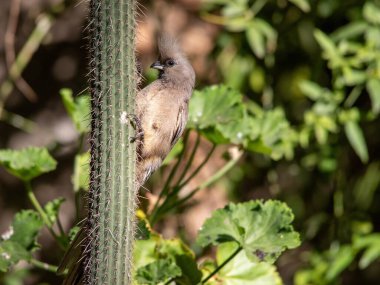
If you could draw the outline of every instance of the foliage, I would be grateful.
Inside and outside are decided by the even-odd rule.
[[[37,212],[30,210],[23,210],[15,215],[14,219],[8,231],[1,236],[0,245],[0,271],[4,272],[8,270],[10,266],[17,263],[21,260],[25,260],[29,261],[32,257],[31,253],[37,249],[38,245],[36,239],[39,232],[43,225],[42,221]]]
[[[244,203],[236,204],[231,203],[223,209],[219,209],[213,213],[212,217],[205,221],[198,235],[198,242],[200,246],[205,247],[211,244],[218,246],[218,253],[215,261],[209,260],[207,267],[203,264],[197,265],[195,255],[189,247],[180,239],[164,239],[158,234],[152,231],[144,215],[139,214],[140,220],[149,231],[148,237],[136,241],[134,263],[137,269],[135,281],[139,284],[167,284],[171,281],[181,284],[220,284],[215,282],[216,279],[221,284],[243,284],[248,281],[252,284],[282,284],[281,279],[272,264],[285,249],[298,247],[300,243],[298,232],[293,231],[291,223],[293,219],[293,215],[291,211],[285,204],[278,201],[252,201]]]
[[[56,168],[56,161],[51,157],[46,149],[42,148],[37,148],[32,147],[24,149],[18,151],[14,150],[0,150],[0,164],[4,166],[10,173],[21,179],[25,181],[29,181],[34,178],[44,173],[52,171]]]
[[[290,209],[285,205],[277,201],[268,201],[264,203],[260,201],[251,201],[246,203],[236,204],[231,203],[223,209],[215,211],[210,219],[208,219],[200,231],[198,238],[198,242],[201,246],[214,245],[229,241],[235,241],[244,251],[247,257],[255,262],[264,260],[272,264],[285,249],[298,247],[300,242],[298,233],[294,232],[291,223],[294,217]]]
[[[341,284],[352,277],[351,284],[367,284],[380,260],[380,237],[377,223],[380,179],[380,164],[377,150],[380,107],[380,6],[377,0],[355,1],[261,0],[204,0],[200,11],[200,17],[207,22],[221,26],[211,58],[215,63],[221,84],[197,88],[190,102],[189,120],[185,134],[166,159],[163,168],[164,175],[154,185],[161,188],[152,205],[143,202],[137,214],[139,221],[134,256],[134,284],[281,284],[312,285]],[[44,225],[63,250],[78,231],[77,226],[67,232],[60,228],[59,210],[64,200],[58,197],[41,207],[33,194],[31,180],[56,168],[56,163],[45,148],[29,148],[22,150],[0,150],[0,163],[13,175],[24,181],[30,201],[37,211],[27,210],[16,214],[12,226],[0,241],[0,271],[7,272],[0,281],[22,280],[28,273],[12,266],[22,259],[38,267],[32,255],[38,248],[36,237]],[[218,182],[234,202],[213,212],[198,233],[196,245],[184,236],[168,239],[153,229],[160,229],[170,215],[186,211],[192,196]],[[76,200],[88,189],[89,153],[83,151],[83,139],[89,130],[89,96],[85,95],[74,98],[70,89],[62,89],[61,99],[80,136],[73,162],[72,182]],[[219,159],[218,169],[203,181],[195,178],[214,157]],[[286,250],[299,247],[300,236],[293,226],[301,232],[304,247],[297,249],[296,257],[287,255]],[[290,277],[284,282],[278,272],[287,272]],[[277,200],[251,200],[253,197],[270,197]],[[210,255],[209,246],[215,247],[216,256]],[[81,211],[82,205],[77,202],[77,213]],[[48,147],[55,158],[56,149]],[[201,152],[204,158],[200,161],[196,158]]]

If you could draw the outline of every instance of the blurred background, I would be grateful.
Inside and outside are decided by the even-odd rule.
[[[229,201],[243,201],[259,198],[275,198],[286,202],[295,213],[295,226],[302,236],[302,246],[285,254],[277,263],[285,284],[380,284],[380,192],[380,147],[379,119],[380,105],[380,1],[374,0],[205,0],[139,1],[137,52],[144,77],[142,86],[151,81],[158,75],[147,68],[156,58],[156,37],[158,31],[165,31],[177,37],[197,73],[197,90],[212,84],[223,83],[241,92],[247,105],[258,106],[264,110],[281,110],[281,117],[289,124],[289,131],[277,138],[280,155],[270,156],[248,151],[240,162],[226,177],[206,191],[199,192],[185,211],[171,216],[158,225],[158,231],[167,237],[180,235],[191,244],[199,227],[212,210],[222,207]],[[75,95],[87,93],[87,1],[53,0],[2,0],[0,4],[0,148],[18,149],[29,146],[46,146],[58,162],[59,167],[54,171],[33,181],[34,192],[42,204],[57,197],[64,197],[66,201],[61,208],[61,224],[67,231],[75,222],[75,196],[72,190],[71,178],[79,141],[83,138],[76,130],[65,109],[59,94],[62,88],[70,88]],[[21,209],[30,207],[22,183],[0,168],[0,234],[7,230],[15,213]],[[60,279],[53,274],[20,264],[24,271],[2,279],[5,284],[59,284]],[[38,253],[39,259],[58,265],[60,257],[50,236],[42,234],[39,238],[42,248]],[[219,168],[222,162],[221,151],[207,165],[195,180],[201,181]],[[211,144],[202,139],[200,153],[195,162],[201,161]],[[155,183],[150,182],[147,199],[156,199]],[[189,141],[194,143],[195,138],[192,134]],[[152,180],[159,181],[159,173]],[[84,148],[89,148],[84,137]]]

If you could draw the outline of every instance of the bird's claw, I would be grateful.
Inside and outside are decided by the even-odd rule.
[[[144,132],[142,131],[138,132],[135,136],[131,137],[130,138],[130,142],[133,143],[136,141],[142,141],[142,140],[144,136]]]

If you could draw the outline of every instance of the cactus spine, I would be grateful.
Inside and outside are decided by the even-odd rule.
[[[134,232],[135,203],[136,197],[135,178],[136,147],[129,139],[134,136],[135,131],[131,126],[128,117],[135,111],[136,78],[134,48],[135,44],[135,0],[90,0],[90,71],[91,103],[92,112],[91,121],[91,168],[89,202],[89,210],[87,225],[88,248],[86,248],[84,275],[85,284],[131,284],[131,266]]]

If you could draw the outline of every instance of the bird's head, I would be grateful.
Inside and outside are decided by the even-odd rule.
[[[157,69],[160,73],[159,78],[167,82],[174,84],[174,86],[183,87],[189,87],[193,88],[195,83],[195,73],[191,65],[181,50],[177,42],[172,38],[166,36],[160,38],[158,45],[159,52],[159,56],[158,60],[151,65],[151,68]]]

